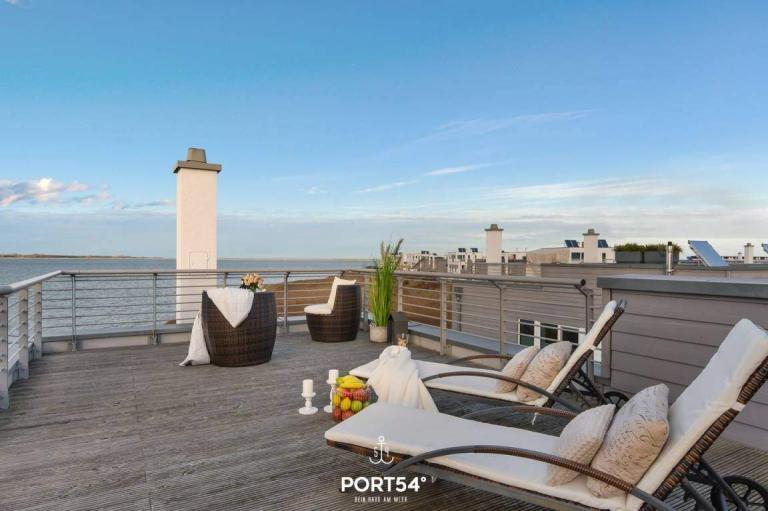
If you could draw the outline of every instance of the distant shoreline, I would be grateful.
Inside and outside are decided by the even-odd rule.
[[[104,255],[72,255],[50,254],[0,254],[0,259],[140,259],[148,259],[175,260],[170,257],[148,256]],[[257,258],[237,257],[224,257],[219,259],[220,261],[233,260],[274,261],[367,261],[373,259],[364,257],[278,257],[261,257]]]

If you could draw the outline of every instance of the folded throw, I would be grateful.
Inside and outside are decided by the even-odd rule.
[[[383,350],[379,357],[379,363],[372,373],[368,381],[375,391],[380,401],[402,406],[437,412],[437,408],[426,387],[420,379],[418,366],[415,361],[411,359],[411,352],[407,348],[399,346],[390,346]]]

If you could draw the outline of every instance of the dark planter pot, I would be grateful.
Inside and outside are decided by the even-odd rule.
[[[666,253],[657,251],[643,251],[644,259],[645,264],[666,264]],[[673,254],[673,264],[677,264],[679,259],[679,254]]]
[[[621,263],[630,264],[628,263],[641,264],[643,261],[643,252],[627,251],[616,251],[615,254],[615,259],[616,263]]]

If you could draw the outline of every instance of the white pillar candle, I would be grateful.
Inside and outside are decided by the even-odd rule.
[[[311,379],[304,379],[303,381],[303,385],[302,390],[303,388],[303,394],[311,394],[313,391],[313,380]]]
[[[337,381],[336,380],[339,376],[339,370],[337,369],[330,369],[328,373],[328,381],[333,382]]]

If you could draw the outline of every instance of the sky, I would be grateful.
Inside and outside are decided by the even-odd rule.
[[[609,243],[710,240],[723,254],[735,254],[745,244],[768,240],[768,2],[571,1],[533,2],[288,1],[0,0],[0,244],[0,252],[162,256],[175,255],[175,165],[191,146],[206,148],[209,162],[223,164],[219,182],[219,257],[367,257],[375,254],[379,240],[405,238],[404,249],[445,252],[460,246],[483,246],[484,228],[493,222],[504,228],[505,250],[557,246],[594,226]]]

